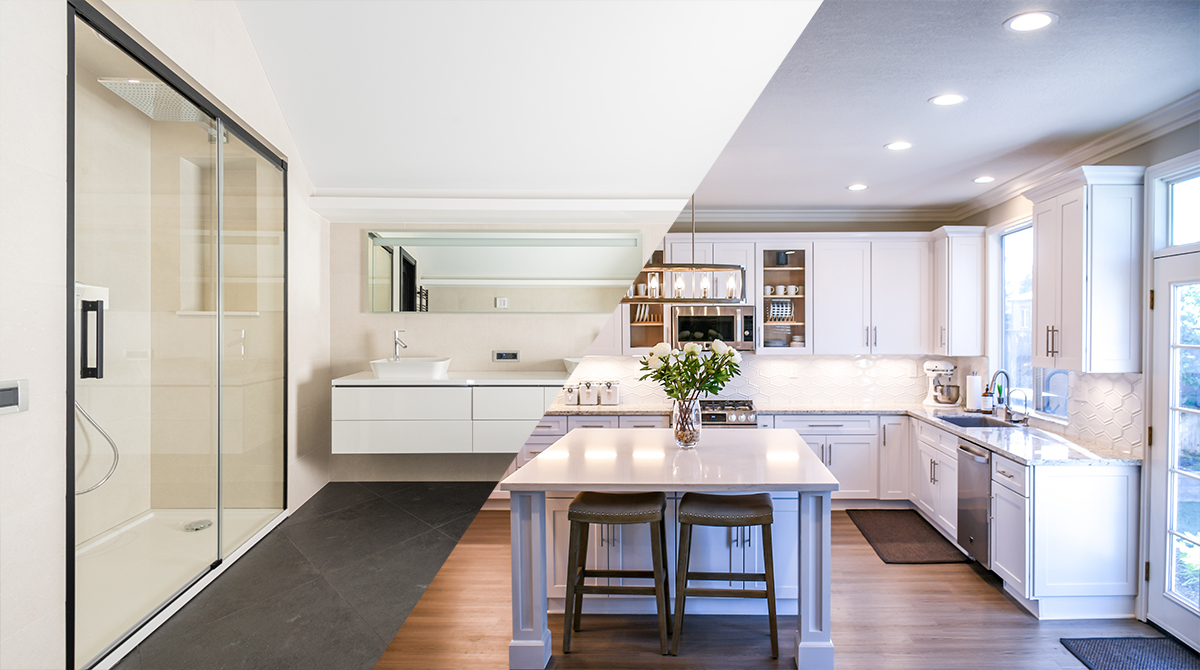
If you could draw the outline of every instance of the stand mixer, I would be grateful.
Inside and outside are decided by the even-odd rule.
[[[949,382],[949,378],[957,368],[952,362],[931,360],[924,363],[923,369],[929,379],[928,393],[922,405],[929,407],[944,407],[958,404],[960,396],[960,388],[956,385],[950,385],[943,383],[942,376]]]

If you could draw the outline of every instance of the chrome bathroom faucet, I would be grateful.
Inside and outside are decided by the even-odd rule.
[[[401,348],[407,349],[408,345],[400,338],[400,333],[406,332],[403,330],[394,330],[394,355],[393,360],[399,360],[401,356]]]

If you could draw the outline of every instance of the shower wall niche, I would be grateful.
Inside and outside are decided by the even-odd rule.
[[[286,166],[281,159],[242,137],[206,102],[182,93],[179,80],[138,60],[83,19],[74,18],[73,278],[76,285],[73,413],[74,533],[74,668],[95,666],[143,623],[281,517],[285,506]]]

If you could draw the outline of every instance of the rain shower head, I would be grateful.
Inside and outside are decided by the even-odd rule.
[[[208,117],[176,91],[168,85],[162,82],[123,78],[101,77],[98,82],[151,118],[158,121],[199,122],[204,123],[208,121]]]

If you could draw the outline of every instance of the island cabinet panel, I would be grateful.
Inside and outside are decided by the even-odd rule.
[[[905,416],[881,416],[880,421],[879,474],[879,499],[884,500],[904,500],[909,498],[911,472],[909,446],[909,419]]]

